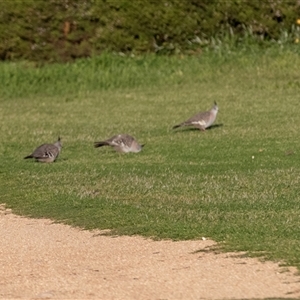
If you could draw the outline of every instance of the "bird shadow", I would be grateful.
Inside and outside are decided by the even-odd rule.
[[[178,133],[177,132],[194,131],[201,131],[197,128],[193,127],[186,127],[184,128],[184,127],[180,129],[182,130],[177,130],[174,132]],[[205,131],[215,129],[219,127],[222,127],[223,125],[223,123],[219,123],[221,124],[216,124],[212,125],[209,127],[205,129]]]
[[[223,123],[219,123],[221,124],[216,124],[212,125],[208,128],[205,130],[211,130],[215,128],[222,127],[223,125]]]

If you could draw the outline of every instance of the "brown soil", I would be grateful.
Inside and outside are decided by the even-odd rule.
[[[154,241],[140,237],[106,237],[97,232],[85,231],[60,224],[55,224],[45,219],[29,219],[17,216],[2,207],[0,214],[0,299],[20,298],[25,299],[251,299],[256,299],[280,297],[300,299],[300,277],[296,275],[296,268],[282,268],[271,262],[262,262],[257,259],[241,257],[240,253],[215,254],[210,251],[196,252],[216,244],[210,240],[174,242],[170,241]]]

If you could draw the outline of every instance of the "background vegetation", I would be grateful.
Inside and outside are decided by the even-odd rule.
[[[192,54],[216,47],[220,41],[230,38],[232,43],[238,45],[251,38],[252,42],[265,46],[271,43],[294,42],[299,36],[299,31],[296,25],[296,20],[300,18],[300,8],[299,1],[291,0],[195,0],[186,1],[178,0],[151,0],[86,0],[82,1],[72,0],[54,0],[42,1],[28,0],[24,1],[20,0],[11,1],[0,0],[0,59],[7,60],[24,59],[34,61],[68,61],[78,58],[87,57],[107,51],[126,53],[188,53]]]

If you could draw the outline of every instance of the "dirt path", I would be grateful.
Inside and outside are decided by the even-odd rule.
[[[59,224],[53,224],[50,220],[42,219],[29,219],[16,216],[1,208],[0,216],[0,299],[20,298],[25,299],[247,299],[257,299],[279,297],[300,299],[300,277],[294,275],[296,269],[291,267],[289,272],[275,264],[270,262],[263,263],[256,259],[242,258],[233,253],[221,254],[214,254],[210,252],[194,252],[212,245],[212,240],[175,242],[167,241],[154,241],[138,237],[105,237],[96,232],[85,231]]]

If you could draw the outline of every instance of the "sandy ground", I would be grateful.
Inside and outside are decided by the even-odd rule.
[[[213,241],[208,240],[176,242],[168,241],[154,241],[138,237],[109,237],[101,235],[97,232],[84,231],[61,224],[55,224],[45,219],[28,219],[17,216],[2,208],[0,212],[0,299],[162,299],[258,299],[279,297],[300,299],[300,276],[296,276],[296,268],[280,268],[277,264],[270,262],[261,262],[256,259],[242,257],[236,253],[216,254],[209,251],[197,252],[213,245]]]

